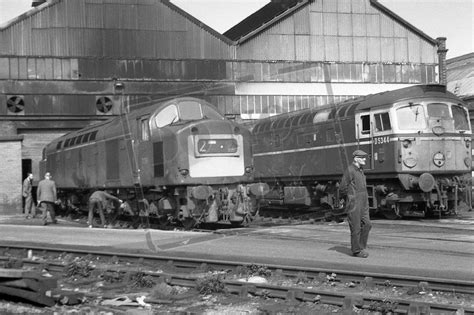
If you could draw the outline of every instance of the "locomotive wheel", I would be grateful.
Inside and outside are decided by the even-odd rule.
[[[187,217],[189,218],[185,218],[181,221],[184,229],[187,230],[189,230],[195,227],[196,227],[197,221],[193,218]]]
[[[386,219],[391,220],[395,220],[400,218],[400,216],[396,213],[394,209],[382,209],[380,212],[382,216]]]
[[[395,220],[399,218],[399,216],[392,210],[388,210],[386,211],[382,211],[381,213],[384,218],[390,220]]]

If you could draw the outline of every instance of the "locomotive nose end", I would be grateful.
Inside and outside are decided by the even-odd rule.
[[[430,192],[434,189],[436,182],[435,178],[429,173],[423,173],[419,178],[418,180],[418,184],[421,190],[425,192]]]

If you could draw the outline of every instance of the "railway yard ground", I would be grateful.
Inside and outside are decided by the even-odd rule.
[[[22,300],[11,301],[3,295],[0,310],[14,314],[13,309],[22,309],[24,313],[55,314],[153,314],[157,313],[202,314],[284,314],[351,313],[384,314],[393,313],[416,314],[474,314],[474,212],[463,212],[454,217],[439,219],[387,220],[375,219],[369,239],[369,258],[359,258],[351,256],[349,242],[349,229],[346,222],[315,222],[311,224],[293,224],[229,229],[184,231],[180,230],[166,231],[159,230],[87,228],[85,224],[58,219],[58,224],[43,226],[40,219],[26,219],[21,215],[0,217],[0,263],[9,268],[63,275],[56,285],[61,289],[78,295],[63,295],[60,301],[78,299],[77,303],[58,303],[59,299],[49,305],[31,305]],[[120,272],[134,267],[135,273],[124,280],[115,268],[123,267]],[[179,276],[184,269],[195,268],[193,264],[198,267],[188,276]],[[440,308],[436,313],[436,304],[449,305],[447,309]],[[124,262],[136,256],[138,262]],[[21,262],[16,268],[13,257]],[[405,288],[402,281],[412,281]],[[404,310],[402,304],[409,301]],[[111,268],[116,272],[112,278]]]

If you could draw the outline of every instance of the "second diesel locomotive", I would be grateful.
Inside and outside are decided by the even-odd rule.
[[[255,179],[270,184],[271,190],[265,197],[265,204],[307,208],[340,209],[344,206],[338,192],[338,185],[344,170],[352,160],[351,153],[358,148],[370,154],[364,170],[367,178],[371,214],[379,212],[389,218],[446,214],[456,212],[461,204],[470,208],[471,158],[471,128],[467,109],[462,101],[440,85],[420,85],[366,96],[325,107],[301,110],[264,119],[258,122],[253,129],[253,147],[255,171]]]
[[[186,227],[205,222],[243,223],[256,211],[255,197],[250,191],[258,193],[259,189],[252,189],[253,169],[249,130],[226,118],[209,103],[196,98],[184,97],[161,102],[124,114],[102,123],[69,133],[55,140],[45,147],[40,167],[42,173],[48,171],[54,174],[60,197],[67,205],[86,204],[88,195],[94,190],[102,188],[113,191],[123,200],[129,200],[133,213],[145,215],[153,208],[156,216],[172,221],[186,222]]]

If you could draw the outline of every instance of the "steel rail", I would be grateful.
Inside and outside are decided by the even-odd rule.
[[[388,299],[375,296],[359,294],[347,290],[335,292],[327,290],[282,286],[267,284],[258,284],[226,279],[222,281],[229,293],[238,294],[244,298],[247,294],[305,302],[317,302],[339,306],[350,309],[355,306],[365,309],[370,308],[369,304],[374,302],[383,303]],[[33,250],[45,255],[53,253],[62,255],[66,253],[70,254],[105,258],[115,261],[133,261],[141,265],[154,262],[155,266],[157,261],[191,272],[208,267],[229,269],[248,264],[243,262],[234,262],[186,258],[167,256],[127,254],[111,252],[93,252],[84,250],[57,248],[51,248],[40,246],[26,246],[14,245],[4,246],[0,245],[0,249],[3,248],[3,254],[9,254],[10,250],[17,251],[23,256],[29,251],[29,255],[33,254]],[[418,286],[421,280],[427,282],[431,290],[439,290],[435,287],[448,282],[449,287],[458,286],[460,282],[447,279],[437,279],[413,277],[407,280],[405,276],[392,276],[371,274],[355,272],[331,270],[331,272],[337,273],[339,278],[352,281],[366,281],[368,276],[375,284],[384,284],[389,279],[391,285],[395,285],[395,277],[399,286]],[[426,314],[434,311],[444,313],[449,312],[455,314],[460,313],[474,315],[474,308],[465,308],[458,305],[408,301],[401,299],[390,299],[391,303],[396,303],[397,307],[394,313],[401,314],[411,313],[410,310],[422,308]],[[196,280],[203,277],[194,275],[145,271],[148,275],[165,279],[168,284],[190,287],[196,287]],[[276,265],[264,265],[268,268],[272,269],[282,276],[295,277],[303,271],[308,278],[318,279],[323,271],[312,268],[300,268]],[[462,288],[470,284],[470,290],[456,290],[456,292],[472,294],[472,284],[467,281],[462,281]],[[48,263],[57,273],[65,264],[58,263]],[[42,264],[42,261],[32,261],[26,257],[23,262]],[[8,256],[0,257],[0,260],[7,260]],[[117,271],[115,267],[113,271]]]
[[[447,292],[462,293],[474,295],[474,281],[468,280],[457,280],[442,278],[434,278],[406,275],[386,274],[335,269],[328,269],[269,264],[260,264],[271,270],[276,271],[287,277],[296,277],[302,274],[311,279],[316,279],[320,278],[322,274],[331,274],[333,273],[337,275],[337,281],[352,282],[360,282],[368,280],[378,285],[389,285],[407,287],[418,287],[420,283],[428,283],[431,290]],[[50,247],[34,245],[17,245],[13,244],[5,245],[0,244],[0,251],[7,248],[21,250],[26,254],[27,250],[59,254],[64,253],[72,253],[78,255],[91,255],[108,259],[112,257],[122,260],[138,260],[144,264],[155,264],[159,261],[166,263],[172,262],[174,266],[184,269],[193,270],[198,266],[205,264],[208,266],[217,269],[233,269],[240,266],[245,266],[253,263],[242,261],[232,261],[211,259],[189,258],[159,254],[136,254],[119,252],[99,251],[95,251],[62,247]]]

